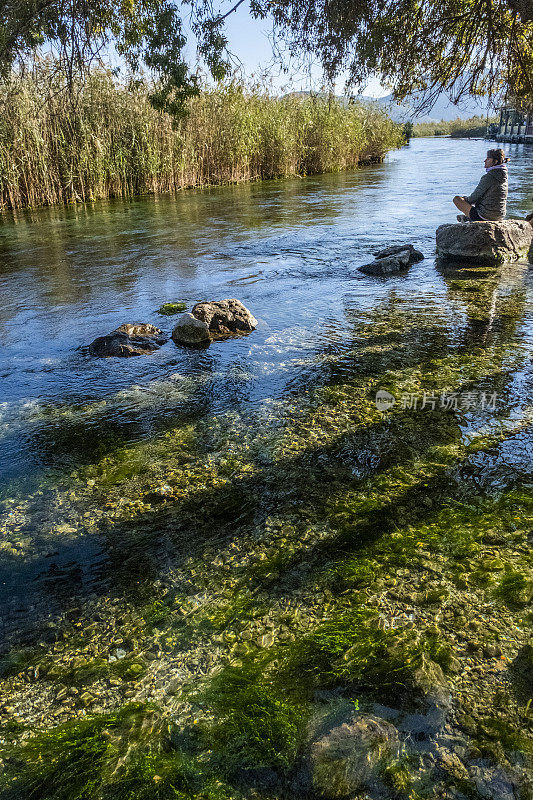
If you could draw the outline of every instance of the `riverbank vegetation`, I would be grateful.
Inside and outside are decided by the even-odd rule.
[[[488,118],[481,116],[474,116],[466,120],[459,118],[450,121],[442,120],[438,122],[428,122],[418,123],[414,125],[411,135],[413,137],[447,136],[455,138],[484,137],[487,129],[488,124],[497,122],[498,118],[496,116]]]
[[[9,88],[2,88],[0,131],[0,209],[166,192],[183,188],[343,170],[382,160],[387,151],[404,143],[401,130],[381,109],[355,103],[346,107],[333,100],[292,96],[278,99],[261,88],[249,89],[234,83],[207,90],[188,100],[186,117],[176,120],[154,108],[149,99],[149,86],[141,81],[127,87],[117,83],[108,71],[97,71],[75,86],[73,94],[64,91],[67,75],[52,72],[52,65],[43,68]],[[51,99],[43,103],[44,93]]]

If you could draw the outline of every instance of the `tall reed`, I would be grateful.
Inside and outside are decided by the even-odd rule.
[[[386,151],[403,143],[400,129],[379,109],[367,104],[344,105],[336,101],[295,95],[278,98],[261,89],[250,90],[236,83],[206,90],[189,102],[188,115],[173,128],[170,117],[153,109],[148,100],[148,87],[143,83],[129,89],[117,83],[108,71],[95,71],[70,94],[63,92],[65,77],[52,71],[52,65],[42,65],[40,71],[17,81],[15,88],[0,90],[0,211],[29,206],[171,191],[181,188],[350,169],[362,163],[382,160]],[[46,89],[48,101],[42,101]]]

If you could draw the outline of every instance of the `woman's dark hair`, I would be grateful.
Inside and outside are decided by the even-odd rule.
[[[487,157],[493,159],[496,163],[496,165],[500,165],[506,163],[511,159],[505,156],[503,149],[499,148],[497,149],[491,149],[487,151]]]

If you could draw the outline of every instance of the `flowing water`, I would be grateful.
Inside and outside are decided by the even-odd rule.
[[[490,522],[469,519],[492,503],[490,526],[507,525],[505,536],[517,538],[514,490],[531,491],[531,416],[533,320],[533,272],[524,261],[497,268],[444,269],[435,263],[435,228],[456,218],[452,195],[469,193],[480,179],[487,142],[416,138],[381,164],[349,173],[183,192],[177,195],[21,212],[0,219],[0,506],[0,625],[3,637],[0,671],[25,723],[62,722],[70,715],[120,706],[128,698],[161,700],[171,681],[209,674],[228,657],[248,653],[251,637],[267,648],[286,627],[287,609],[303,608],[304,633],[323,620],[332,597],[323,564],[349,589],[388,580],[390,568],[405,582],[397,619],[388,599],[377,601],[386,626],[430,625],[433,611],[408,607],[412,594],[441,599],[445,615],[461,602],[490,615],[495,591],[472,554],[479,554],[478,531]],[[194,350],[168,343],[150,355],[127,359],[91,357],[86,345],[124,322],[151,322],[170,334],[174,318],[156,314],[163,302],[239,298],[260,322],[254,333]],[[532,208],[533,151],[525,145],[511,145],[509,216],[522,217]],[[425,259],[401,274],[384,279],[357,272],[379,248],[407,241],[423,251]],[[517,609],[527,588],[528,548],[509,549],[500,594],[512,592]],[[424,555],[428,563],[446,539],[445,556],[449,587],[428,581],[415,591],[407,566]],[[62,685],[74,668],[94,694],[82,703]],[[394,408],[382,412],[374,401],[379,388],[395,396]],[[522,631],[522,621],[501,614],[502,631]],[[23,646],[38,647],[27,663],[11,655]],[[131,655],[118,679],[109,674],[126,651]],[[50,676],[38,683],[34,664],[43,662]],[[467,586],[479,595],[443,599]],[[497,571],[501,554],[489,552]],[[459,575],[469,565],[472,583]]]
[[[0,224],[0,377],[0,481],[7,521],[7,539],[0,557],[1,597],[13,609],[24,609],[51,564],[68,568],[81,584],[100,579],[105,555],[75,508],[70,514],[54,499],[54,490],[79,469],[122,447],[156,440],[179,424],[218,415],[233,415],[245,430],[261,421],[271,406],[315,378],[322,368],[317,355],[329,351],[339,356],[339,370],[351,368],[341,360],[354,321],[394,296],[425,321],[452,312],[461,326],[476,328],[434,263],[434,237],[436,226],[454,220],[453,193],[468,193],[478,181],[487,144],[480,140],[414,139],[408,147],[390,154],[384,164],[349,173],[185,192],[178,195],[22,212],[3,218]],[[128,359],[100,359],[89,356],[83,346],[126,321],[151,321],[170,333],[173,318],[154,313],[164,301],[185,300],[189,309],[197,300],[238,297],[259,320],[259,328],[249,337],[214,343],[205,351],[187,350],[170,342],[153,355]],[[422,250],[427,258],[402,275],[385,280],[364,276],[355,268],[369,261],[376,248],[409,241]],[[531,206],[533,159],[528,146],[512,145],[508,215],[522,217]],[[518,336],[527,347],[531,340],[531,273],[517,267],[513,280],[525,295]],[[28,509],[14,501],[32,498]],[[86,497],[87,517],[95,500]],[[151,458],[149,447],[141,458]]]

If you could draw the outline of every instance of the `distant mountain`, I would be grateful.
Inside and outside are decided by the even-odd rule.
[[[487,103],[481,98],[472,97],[461,101],[460,106],[452,104],[446,94],[442,92],[438,96],[431,110],[416,116],[414,109],[416,98],[412,100],[408,99],[401,104],[394,102],[392,95],[381,98],[370,98],[363,96],[362,101],[375,102],[386,109],[393,120],[399,122],[412,121],[417,123],[424,122],[450,121],[458,118],[463,119],[468,119],[474,116],[484,116],[487,111]]]
[[[453,105],[443,91],[437,98],[431,110],[417,116],[413,108],[416,104],[416,97],[411,100],[407,100],[400,104],[396,103],[391,95],[380,98],[367,97],[363,95],[357,98],[361,102],[378,104],[386,110],[394,121],[401,122],[412,121],[416,123],[427,122],[450,121],[458,118],[463,119],[468,119],[474,116],[485,116],[487,109],[486,101],[473,97],[462,100],[460,106]],[[313,93],[307,91],[292,92],[289,96],[308,96]],[[344,96],[335,96],[338,101],[347,104],[349,99]],[[327,98],[326,93],[316,93],[316,96]]]

